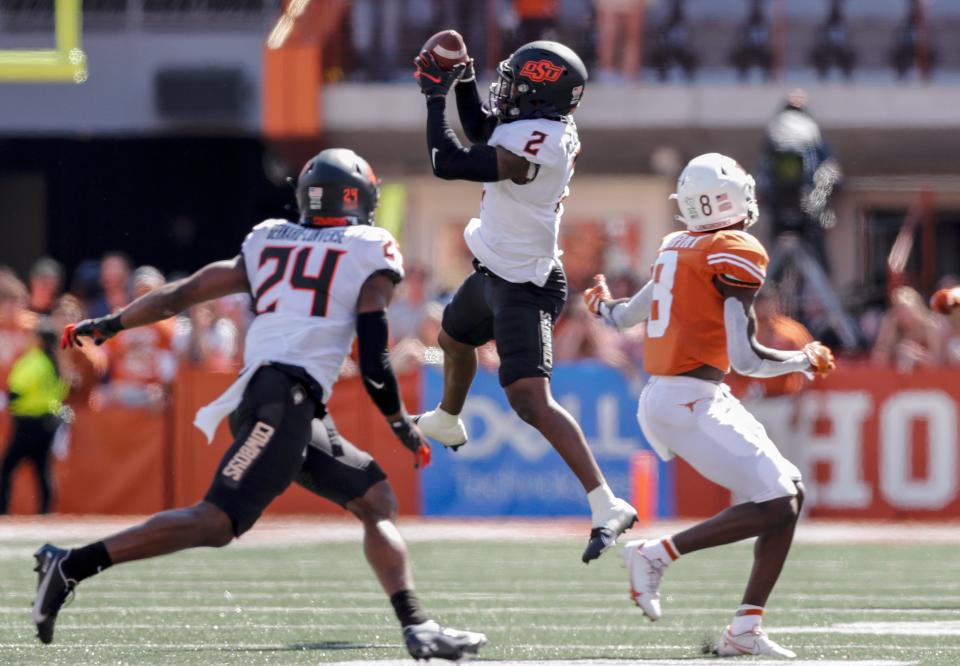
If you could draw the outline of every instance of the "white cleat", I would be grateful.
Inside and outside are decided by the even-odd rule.
[[[630,594],[635,603],[651,621],[657,621],[661,616],[661,609],[659,588],[663,574],[668,565],[659,558],[651,556],[643,550],[647,541],[637,540],[626,543],[621,555],[628,570],[630,585]]]
[[[774,641],[758,626],[750,631],[735,635],[731,635],[731,627],[727,626],[723,632],[721,638],[714,651],[717,656],[724,657],[749,656],[756,655],[787,659],[792,659],[797,656],[794,652],[779,645]]]
[[[456,451],[460,447],[467,443],[467,431],[460,417],[444,412],[439,406],[435,409],[413,417],[413,421],[417,424],[423,434]]]

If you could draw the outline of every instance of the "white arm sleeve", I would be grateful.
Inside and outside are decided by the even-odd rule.
[[[786,361],[777,361],[764,359],[757,355],[752,346],[748,332],[748,319],[742,302],[735,298],[731,297],[724,300],[724,317],[728,354],[732,368],[741,375],[760,378],[768,378],[801,371],[810,379],[813,375],[809,360],[805,353],[798,351]]]
[[[649,316],[651,309],[653,290],[653,282],[649,281],[644,287],[627,302],[619,302],[610,307],[601,302],[600,313],[604,321],[620,330],[628,329],[646,320]]]

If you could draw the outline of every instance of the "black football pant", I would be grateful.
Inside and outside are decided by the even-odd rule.
[[[53,414],[38,417],[15,416],[12,422],[13,430],[12,437],[0,469],[0,514],[8,513],[12,474],[22,461],[27,460],[34,466],[39,486],[39,513],[45,514],[50,512],[53,498],[53,486],[50,469],[50,452],[59,421]]]

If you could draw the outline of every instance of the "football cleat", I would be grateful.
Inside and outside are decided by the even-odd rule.
[[[716,646],[713,653],[721,657],[730,657],[754,655],[773,657],[787,659],[792,659],[797,656],[794,652],[781,646],[771,639],[760,626],[756,626],[752,630],[736,635],[731,634],[731,627],[727,626],[722,633],[720,641]]]
[[[582,555],[582,562],[587,563],[597,558],[616,544],[617,537],[636,523],[637,519],[637,512],[629,503],[616,497],[604,516],[600,518],[600,525],[592,527],[587,546]]]
[[[407,626],[403,628],[404,639],[408,652],[415,660],[437,658],[455,661],[474,658],[478,653],[479,649],[487,643],[487,637],[481,633],[459,630],[443,627],[433,620],[429,620],[420,624]]]
[[[467,443],[467,432],[462,420],[457,416],[446,413],[439,406],[435,409],[413,417],[413,421],[424,435],[439,442],[445,446],[455,451]]]
[[[77,582],[64,576],[61,563],[69,556],[69,551],[58,548],[50,544],[45,544],[34,555],[37,565],[34,570],[38,573],[38,586],[32,609],[32,617],[37,629],[37,636],[43,644],[50,644],[53,640],[54,627],[59,610],[72,596]]]
[[[628,572],[630,583],[630,595],[634,602],[651,621],[657,621],[661,616],[661,610],[659,590],[663,574],[669,564],[659,558],[650,555],[644,551],[644,547],[647,542],[642,540],[627,542],[621,554]]]

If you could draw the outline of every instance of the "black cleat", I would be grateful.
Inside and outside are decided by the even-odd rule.
[[[592,528],[587,546],[582,555],[582,561],[587,564],[614,546],[618,536],[634,525],[637,521],[637,514],[635,509],[628,503],[620,499],[615,499],[613,504],[610,508],[602,526]]]
[[[474,658],[478,653],[479,649],[487,643],[487,638],[484,634],[443,627],[432,619],[417,625],[410,625],[403,628],[404,639],[408,652],[415,660],[436,658],[454,661]]]
[[[613,531],[604,527],[591,529],[589,541],[582,555],[582,562],[587,563],[593,560],[599,558],[601,554],[615,545],[616,541],[616,536]]]
[[[72,579],[67,578],[62,571],[62,563],[68,556],[70,551],[58,548],[50,544],[45,544],[34,555],[37,565],[34,570],[38,573],[38,582],[36,595],[32,608],[32,617],[37,629],[37,636],[43,644],[50,644],[53,640],[54,627],[59,610],[72,595],[77,583]]]

